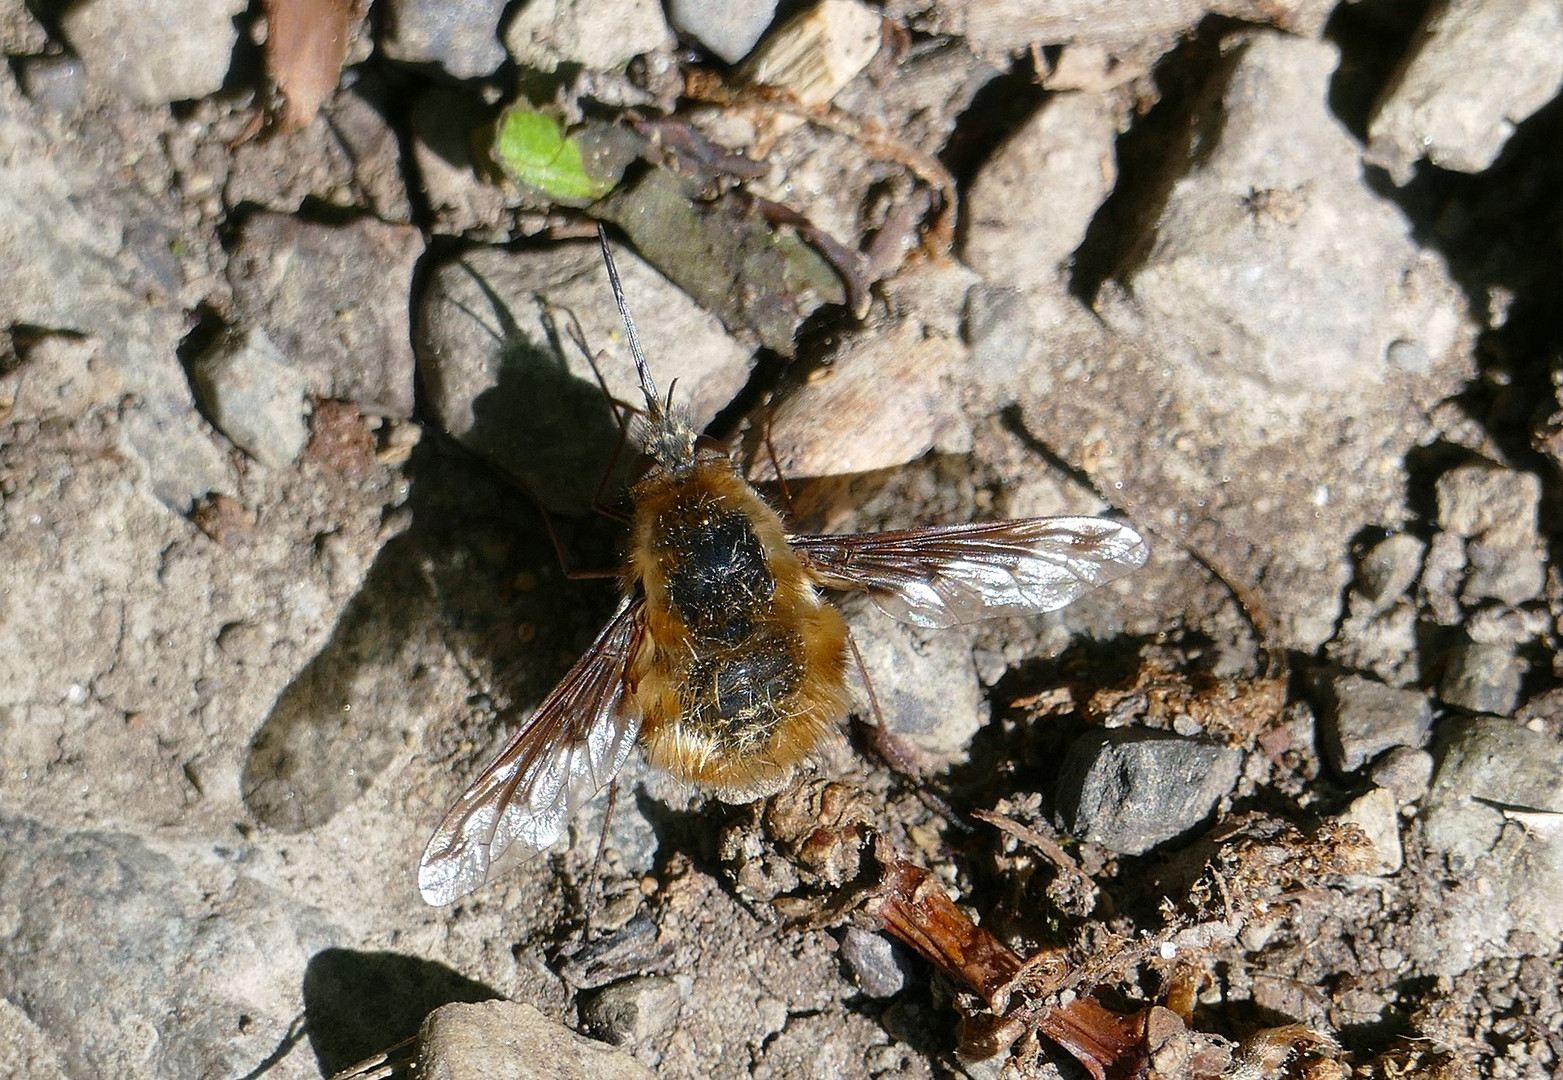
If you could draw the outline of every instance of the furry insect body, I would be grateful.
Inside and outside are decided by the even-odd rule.
[[[824,602],[788,543],[780,518],[736,472],[726,455],[703,451],[673,470],[658,466],[631,490],[634,511],[628,585],[645,597],[645,633],[628,675],[642,715],[642,738],[649,762],[681,779],[735,799],[773,791],[846,714],[847,629],[838,611]]]

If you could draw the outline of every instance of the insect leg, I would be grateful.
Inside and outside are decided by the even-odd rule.
[[[621,572],[614,568],[580,569],[572,567],[556,529],[552,514],[540,503],[536,505],[541,515],[562,573],[569,580],[601,580],[619,577]]]
[[[875,755],[893,771],[909,778],[919,799],[935,814],[944,819],[957,831],[968,834],[974,831],[973,827],[960,812],[954,809],[944,795],[934,789],[922,775],[914,750],[889,730],[870,677],[850,627],[847,632],[847,640],[864,685],[875,722],[870,746]]]
[[[583,945],[589,940],[591,924],[595,914],[599,893],[600,869],[608,838],[613,813],[617,798],[618,782],[616,776],[608,785],[608,791],[599,841],[587,881],[586,893],[583,899],[583,919],[580,939]]]
[[[778,459],[772,437],[772,412],[767,408],[763,424],[763,440],[772,463],[785,516],[790,520],[793,516],[793,506],[789,488]],[[859,657],[860,671],[862,668],[861,657]],[[867,678],[864,670],[865,684]],[[877,702],[875,708],[877,715]],[[870,695],[872,699],[872,689]]]
[[[863,683],[874,720],[871,747],[886,765],[900,773],[914,775],[919,771],[910,751],[902,742],[889,732],[877,695],[853,633],[849,628],[847,632],[847,640]]]
[[[605,489],[616,468],[630,431],[629,417],[642,411],[635,406],[614,397],[597,361],[597,356],[587,344],[584,333],[574,312],[568,309],[561,309],[565,314],[564,331],[588,363],[619,427],[619,437],[593,492],[591,505],[594,512],[624,524],[629,524],[629,517],[616,509],[607,506],[602,500]]]

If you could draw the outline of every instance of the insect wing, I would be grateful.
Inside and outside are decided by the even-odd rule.
[[[431,838],[420,861],[418,881],[422,899],[433,906],[447,905],[520,861],[553,845],[578,807],[608,783],[626,761],[639,732],[641,716],[626,688],[626,669],[641,634],[643,606],[637,601],[624,605],[588,649],[454,805]]]
[[[943,628],[1002,615],[1031,614],[1060,609],[1088,591],[1126,575],[1146,563],[1150,546],[1137,532],[1112,520],[1084,517],[1051,517],[852,535],[791,537],[790,542],[819,586],[867,593],[884,612],[900,621],[927,628]]]

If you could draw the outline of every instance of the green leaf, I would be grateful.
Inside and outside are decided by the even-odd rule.
[[[496,161],[515,182],[562,203],[584,205],[604,196],[616,186],[617,178],[597,178],[587,172],[579,145],[566,135],[562,124],[554,117],[519,106],[513,106],[499,118],[493,148]]]

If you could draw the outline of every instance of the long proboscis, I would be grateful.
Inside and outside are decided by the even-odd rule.
[[[615,301],[627,334],[641,388],[646,401],[648,413],[653,423],[659,422],[665,414],[665,407],[658,395],[650,373],[648,363],[618,275],[605,226],[599,223],[597,229],[602,252]]]

